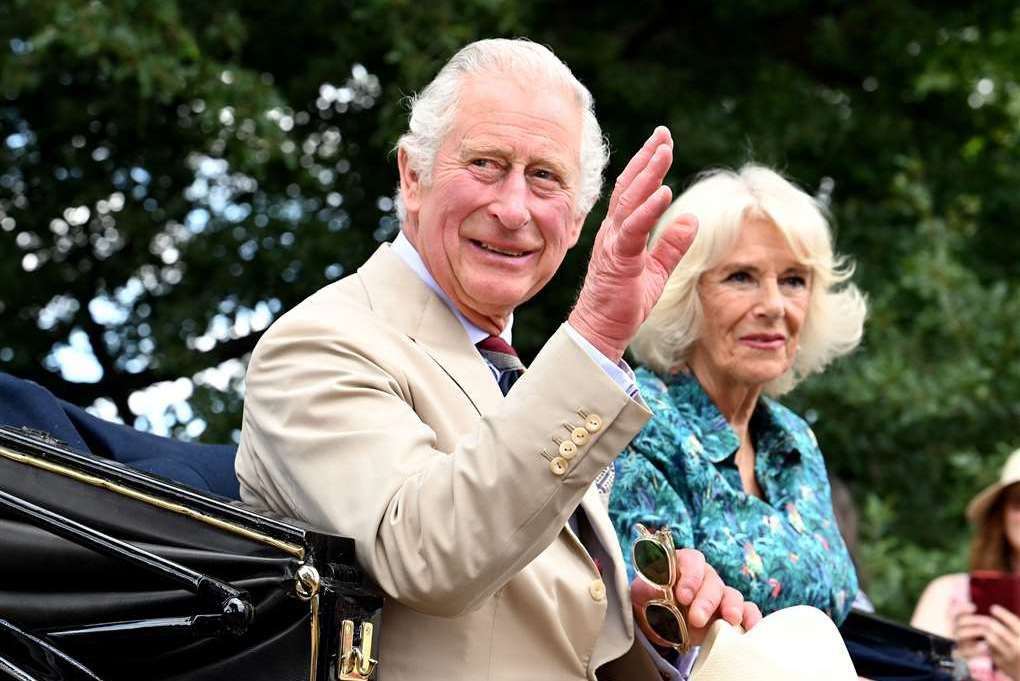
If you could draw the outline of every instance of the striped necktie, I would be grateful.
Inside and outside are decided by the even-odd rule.
[[[513,347],[499,336],[489,336],[476,345],[481,355],[498,373],[497,381],[503,395],[507,394],[511,387],[523,373],[525,369]]]

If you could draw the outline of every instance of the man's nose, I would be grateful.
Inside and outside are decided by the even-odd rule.
[[[515,168],[508,173],[497,189],[497,195],[490,205],[491,214],[506,228],[512,230],[524,227],[531,219],[528,203],[528,185],[523,171]]]

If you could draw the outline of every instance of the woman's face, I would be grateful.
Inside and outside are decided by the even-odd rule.
[[[1015,553],[1020,552],[1020,484],[1013,484],[1003,492],[1004,526],[1007,540]]]
[[[799,335],[806,317],[812,286],[811,269],[799,261],[782,234],[771,222],[754,218],[744,223],[734,245],[718,265],[700,275],[698,291],[704,314],[702,334],[692,350],[689,365],[704,386],[719,389],[738,387],[760,387],[783,374],[792,366],[797,351]]]

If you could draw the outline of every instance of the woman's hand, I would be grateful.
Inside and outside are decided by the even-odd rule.
[[[990,611],[991,617],[985,617],[985,630],[984,634],[988,649],[996,669],[1006,674],[1015,680],[1020,680],[1020,618],[1009,610],[998,605],[992,605]]]
[[[674,598],[686,613],[686,618],[693,645],[700,644],[710,624],[720,617],[732,625],[750,629],[761,620],[761,612],[755,604],[745,600],[737,590],[724,584],[715,569],[706,563],[702,553],[693,549],[681,549],[676,551],[677,567],[680,576],[674,588]],[[631,597],[637,620],[644,627],[643,619],[639,614],[648,600],[661,597],[661,591],[637,577],[631,584]]]
[[[968,602],[955,605],[952,619],[953,625],[953,636],[957,643],[956,652],[968,662],[977,657],[990,657],[996,671],[1000,672],[1012,679],[1020,681],[1020,618],[1008,610],[998,605],[991,606],[991,615],[978,615],[973,603]]]
[[[951,619],[952,625],[952,637],[956,642],[956,652],[967,661],[977,656],[984,656],[989,654],[988,646],[985,640],[985,635],[988,617],[975,614],[977,608],[971,601],[955,603],[952,607]]]

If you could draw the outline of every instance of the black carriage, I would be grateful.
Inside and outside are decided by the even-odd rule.
[[[382,599],[355,563],[353,540],[308,529],[300,524],[255,513],[236,502],[93,455],[75,451],[43,432],[0,426],[0,677],[24,681],[89,680],[204,681],[242,679],[249,681],[343,681],[376,678]]]
[[[381,677],[377,651],[383,598],[356,565],[353,540],[312,530],[297,523],[252,512],[236,500],[238,484],[233,472],[234,447],[179,443],[106,422],[53,396],[40,386],[0,373],[0,422],[19,426],[0,426],[0,681],[221,681],[353,681]],[[952,657],[952,641],[855,610],[840,629],[859,673],[877,681],[906,679],[940,681],[967,678],[966,670]]]

